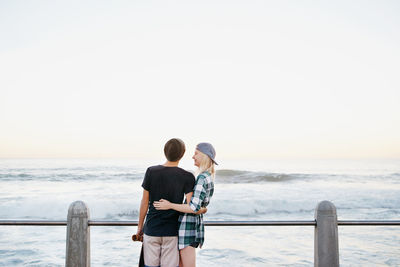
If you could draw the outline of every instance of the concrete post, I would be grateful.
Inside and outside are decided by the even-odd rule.
[[[66,249],[66,267],[90,267],[90,230],[88,225],[89,215],[89,211],[85,203],[81,201],[74,201],[70,206],[68,211],[67,226]]]
[[[336,209],[333,203],[326,201],[321,201],[317,206],[315,212],[316,225],[315,229],[314,242],[314,267],[339,267],[339,256],[338,235],[337,218]]]

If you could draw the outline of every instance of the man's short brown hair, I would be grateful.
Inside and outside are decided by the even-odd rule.
[[[180,139],[176,138],[172,138],[165,144],[164,149],[164,153],[168,161],[175,162],[181,159],[183,156],[185,152],[185,146],[184,142]]]

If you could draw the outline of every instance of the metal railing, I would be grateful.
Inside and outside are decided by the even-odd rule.
[[[316,220],[301,220],[279,221],[275,221],[265,220],[263,221],[206,221],[203,223],[207,226],[316,226]],[[37,220],[0,220],[0,226],[67,226],[67,221]],[[400,226],[400,220],[338,220],[337,223],[338,226]],[[115,221],[93,220],[89,220],[88,223],[89,226],[137,226],[139,221]]]
[[[207,221],[203,224],[207,226],[314,226],[314,266],[321,267],[330,266],[335,267],[339,267],[338,226],[400,226],[400,220],[337,220],[336,209],[332,202],[326,201],[322,201],[317,206],[315,212],[315,220],[264,221]],[[67,226],[66,249],[66,267],[73,266],[90,267],[90,227],[95,226],[138,226],[138,221],[115,221],[89,220],[89,211],[87,205],[81,201],[75,201],[70,206],[68,212],[67,220],[56,221],[46,220],[0,220],[0,226]]]

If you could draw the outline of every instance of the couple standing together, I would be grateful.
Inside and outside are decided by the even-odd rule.
[[[215,161],[215,151],[212,145],[208,143],[198,143],[193,157],[194,165],[198,167],[195,178],[193,174],[178,167],[179,162],[185,153],[185,144],[181,139],[173,138],[165,144],[164,151],[167,161],[162,165],[152,166],[147,169],[142,185],[143,189],[143,194],[140,206],[137,234],[143,234],[143,244],[144,266],[151,267],[175,267],[179,266],[188,267],[195,266],[196,258],[195,248],[202,247],[204,240],[204,233],[203,214],[207,211],[206,207],[209,203],[214,191]],[[186,199],[183,204],[184,195]]]

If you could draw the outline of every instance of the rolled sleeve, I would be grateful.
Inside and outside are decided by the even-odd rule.
[[[191,209],[195,212],[199,211],[201,207],[201,205],[206,195],[205,182],[203,177],[199,177],[197,180],[196,184],[195,184],[193,196],[191,200],[189,205]]]

